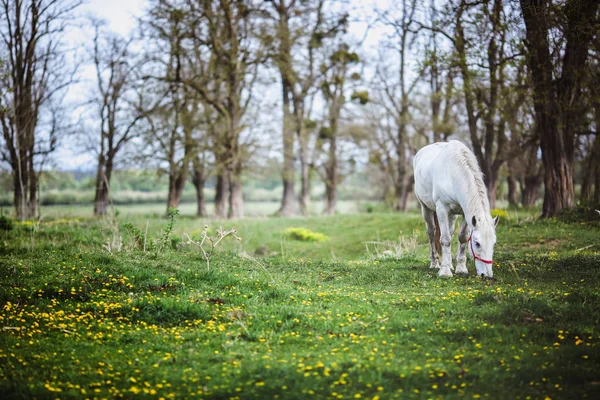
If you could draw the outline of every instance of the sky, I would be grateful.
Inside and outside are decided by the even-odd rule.
[[[81,27],[71,30],[67,41],[82,49],[89,46],[93,36],[92,28],[87,21],[87,17],[93,17],[105,20],[107,24],[106,28],[126,37],[137,27],[137,18],[143,14],[147,0],[88,0],[78,9],[78,13],[81,18]],[[84,169],[94,169],[96,162],[94,153],[82,152],[80,143],[72,140],[65,140],[54,155],[55,167],[61,170]],[[365,38],[366,23],[358,21],[356,19],[369,19],[369,15],[375,7],[385,7],[391,0],[350,0],[350,6],[353,10],[350,29],[354,36],[360,39]],[[88,91],[95,78],[95,72],[90,64],[80,67],[80,84],[76,85],[70,89],[66,98],[76,104],[80,104],[84,102]],[[362,46],[362,53],[374,57],[377,44],[385,33],[379,28],[370,27]],[[280,89],[275,87],[267,94],[270,104],[279,102]],[[94,124],[89,124],[80,129],[89,129]]]
[[[79,9],[82,15],[90,14],[107,21],[111,30],[125,36],[136,26],[136,17],[141,16],[144,8],[145,0],[89,0]]]
[[[136,18],[142,15],[145,0],[87,0],[77,11],[81,21],[81,26],[73,28],[69,31],[67,41],[71,43],[77,48],[82,49],[89,45],[92,38],[93,32],[87,21],[88,16],[105,20],[108,29],[123,36],[127,36],[136,26]],[[65,140],[58,148],[54,155],[55,167],[61,170],[86,169],[94,169],[96,163],[94,154],[83,152],[77,140]],[[84,65],[79,69],[81,82],[70,89],[66,99],[74,104],[79,104],[85,100],[86,91],[90,81],[94,79],[94,72],[90,65]]]

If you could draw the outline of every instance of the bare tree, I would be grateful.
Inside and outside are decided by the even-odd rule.
[[[3,161],[9,164],[13,175],[14,204],[17,216],[22,219],[36,217],[38,204],[37,159],[53,151],[56,147],[59,130],[57,125],[50,126],[45,142],[40,141],[39,122],[53,100],[62,93],[72,80],[73,74],[67,70],[66,50],[61,40],[73,11],[81,2],[77,0],[0,0],[0,57],[5,59],[7,75],[0,80],[0,119],[2,126],[2,137],[5,144],[0,152]]]
[[[412,179],[407,173],[410,169],[409,158],[410,146],[408,142],[409,119],[411,106],[410,97],[422,77],[420,74],[411,79],[408,72],[409,64],[409,52],[416,35],[414,31],[416,0],[403,0],[384,12],[380,12],[379,19],[385,26],[393,29],[393,35],[385,46],[384,52],[380,56],[380,62],[376,70],[379,102],[391,117],[392,131],[387,126],[383,131],[394,132],[388,137],[394,147],[395,171],[392,175],[394,179],[393,185],[395,198],[394,203],[394,210],[406,210],[408,195],[411,189]],[[391,66],[383,60],[389,58],[390,51],[397,56]]]
[[[320,131],[320,141],[327,143],[327,159],[322,176],[325,183],[325,206],[324,213],[331,215],[335,213],[337,205],[337,190],[341,177],[339,173],[338,156],[338,142],[340,134],[341,114],[348,98],[348,81],[361,79],[360,74],[356,72],[352,73],[352,66],[359,62],[359,57],[346,43],[340,43],[328,58],[328,63],[323,65],[323,77],[320,87],[326,105],[325,124]],[[364,103],[369,100],[363,96],[353,95]]]
[[[429,95],[430,101],[432,142],[444,141],[455,132],[455,126],[452,119],[452,111],[455,102],[454,89],[455,63],[452,53],[448,54],[440,48],[438,33],[436,30],[430,30],[429,35],[429,39],[426,49],[426,54],[423,67],[423,71],[429,83],[430,94]],[[435,26],[438,20],[435,0],[432,0],[428,15],[431,26]]]
[[[183,94],[175,90],[166,94],[163,103],[148,116],[149,125],[145,137],[146,148],[150,150],[146,157],[158,164],[159,173],[167,175],[168,179],[167,209],[172,208],[177,208],[180,204],[185,184],[188,177],[190,165],[196,154],[195,145],[195,118],[197,111],[197,104],[188,104],[189,99]]]
[[[172,207],[179,203],[185,183],[191,171],[192,182],[195,186],[198,204],[198,216],[206,213],[203,193],[208,171],[207,161],[212,158],[215,162],[214,170],[217,180],[215,202],[215,217],[226,218],[230,209],[231,215],[237,217],[243,215],[243,200],[241,196],[241,159],[243,155],[239,135],[244,128],[242,118],[251,98],[247,86],[251,88],[256,70],[256,62],[247,59],[251,38],[250,22],[243,19],[243,2],[228,4],[226,9],[222,9],[218,1],[169,0],[156,2],[144,20],[145,31],[149,39],[147,77],[156,83],[156,91],[165,93],[165,100],[154,115],[149,137],[154,155],[160,158],[168,171],[169,179],[169,191],[168,206]],[[231,29],[225,24],[241,24]]]
[[[143,106],[143,96],[140,91],[135,92],[136,78],[134,74],[135,64],[129,51],[130,41],[110,32],[102,31],[102,21],[93,20],[95,31],[92,54],[96,73],[96,92],[91,102],[96,108],[99,122],[100,138],[98,150],[98,159],[94,208],[94,215],[99,216],[105,215],[109,201],[110,183],[113,170],[117,156],[124,146],[139,135],[136,127],[145,114],[142,110]]]
[[[485,51],[487,56],[483,67],[486,71],[487,82],[474,80],[474,71],[469,67],[468,58],[468,46],[469,40],[465,31],[464,18],[471,8],[466,1],[462,0],[458,6],[455,16],[454,44],[463,84],[464,98],[472,147],[484,174],[484,180],[486,184],[490,206],[495,207],[499,171],[507,156],[507,150],[506,121],[499,108],[501,100],[500,96],[505,84],[505,64],[506,30],[501,0],[493,0],[493,2],[484,2],[480,9],[485,18],[480,19],[481,25],[472,25],[477,35],[484,35],[485,49],[477,49],[476,45],[472,46],[474,51],[480,50]],[[481,129],[478,123],[479,117],[483,120]]]
[[[274,0],[273,4],[275,12],[270,18],[275,21],[275,42],[277,47],[274,51],[274,58],[281,78],[283,105],[283,169],[282,173],[284,190],[279,214],[290,215],[296,212],[296,201],[294,191],[294,176],[295,144],[298,140],[297,158],[300,162],[301,183],[300,206],[302,212],[307,214],[310,203],[310,175],[311,155],[309,147],[311,129],[307,128],[310,118],[311,110],[307,103],[312,94],[317,90],[320,77],[319,68],[319,52],[327,42],[341,33],[348,20],[348,15],[327,10],[327,0],[298,1],[294,0]]]
[[[208,75],[196,75],[188,79],[177,78],[198,94],[207,107],[211,107],[216,113],[220,121],[214,141],[214,148],[217,165],[217,183],[215,203],[215,218],[239,218],[244,216],[244,204],[242,194],[242,174],[245,152],[239,136],[245,128],[243,119],[252,100],[252,88],[255,82],[259,66],[265,62],[266,56],[257,37],[257,20],[253,15],[258,12],[254,4],[247,0],[228,1],[224,0],[187,0],[191,17],[188,32],[195,46],[203,46],[208,48],[211,68]]]

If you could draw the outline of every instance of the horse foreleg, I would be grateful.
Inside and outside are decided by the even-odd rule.
[[[430,251],[431,249],[430,258],[431,261],[430,266],[431,269],[439,269],[439,255],[437,250],[436,241],[436,228],[435,217],[434,212],[429,209],[423,205],[421,205],[422,209],[422,214],[425,220],[427,232],[430,244]]]
[[[451,219],[447,210],[442,204],[436,204],[436,212],[438,219],[440,230],[440,241],[442,252],[442,260],[440,269],[438,275],[444,277],[452,277],[452,272],[451,237],[450,225]]]
[[[455,232],[456,228],[456,221],[459,215],[451,214],[448,216],[449,230],[450,238],[454,237]],[[452,266],[451,264],[451,269],[455,269]]]
[[[465,218],[463,216],[463,220],[460,228],[458,237],[459,241],[459,249],[457,255],[457,266],[455,270],[456,274],[464,275],[468,275],[468,271],[466,267],[466,245],[468,238],[468,226]]]

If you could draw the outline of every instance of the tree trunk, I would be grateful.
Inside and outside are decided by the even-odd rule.
[[[440,115],[441,101],[439,91],[440,90],[436,90],[436,92],[432,93],[431,105],[432,123],[433,139],[433,143],[441,142],[442,134],[440,127]]]
[[[403,192],[402,201],[402,205],[401,207],[402,211],[406,211],[408,206],[408,200],[409,196],[413,189],[414,181],[414,176],[411,175],[411,176],[407,178],[404,186],[405,190]]]
[[[24,193],[24,190],[26,186],[26,182],[22,181],[19,176],[19,171],[14,171],[13,174],[14,200],[15,211],[17,218],[22,221],[30,217],[28,214],[29,210],[27,206],[27,199]]]
[[[328,215],[334,215],[336,211],[337,203],[337,192],[335,187],[331,183],[326,183],[326,191],[325,206],[324,213]]]
[[[244,206],[242,186],[242,179],[241,175],[242,171],[242,168],[238,160],[231,173],[230,192],[230,201],[229,218],[235,219],[244,218]]]
[[[432,123],[433,141],[435,143],[441,141],[441,127],[440,118],[442,98],[442,91],[440,81],[440,75],[438,65],[437,51],[435,48],[430,58],[430,88],[431,92],[430,99],[430,103]]]
[[[594,180],[595,167],[597,162],[597,157],[600,156],[595,154],[595,148],[599,138],[596,138],[594,142],[593,148],[587,158],[582,162],[583,166],[583,178],[581,186],[580,201],[584,203],[591,200],[593,180]]]
[[[219,219],[226,219],[228,216],[230,204],[231,184],[232,176],[231,165],[233,156],[232,147],[233,144],[231,140],[226,141],[226,138],[220,138],[221,142],[216,155],[217,175],[214,210],[214,218]]]
[[[595,151],[596,161],[595,159],[594,184],[595,188],[594,191],[593,202],[594,206],[600,208],[600,162],[598,159],[600,156],[600,104],[597,104],[595,110],[595,116],[596,128],[597,132],[594,144],[596,152]]]
[[[176,171],[171,171],[169,175],[169,186],[168,193],[167,210],[171,208],[177,208],[180,203],[185,183],[187,173],[187,168],[184,164],[178,172],[177,170],[177,166],[172,167]]]
[[[484,179],[488,194],[488,198],[490,207],[492,209],[496,208],[497,193],[498,177],[498,171],[496,168],[492,168],[489,175],[485,176]]]
[[[214,206],[214,219],[226,219],[227,217],[229,205],[230,187],[230,175],[228,170],[223,166],[217,176],[216,188]]]
[[[295,132],[293,128],[293,118],[290,112],[290,95],[287,80],[282,81],[283,93],[283,168],[282,172],[283,184],[283,193],[281,205],[278,214],[282,216],[289,216],[297,213],[297,201],[295,195],[294,186],[295,180],[294,175],[294,152]]]
[[[278,54],[276,58],[281,79],[282,94],[283,128],[282,132],[283,144],[283,167],[282,171],[283,191],[281,205],[277,213],[282,216],[288,216],[296,214],[298,210],[297,201],[294,188],[295,185],[294,154],[295,132],[294,125],[298,121],[295,121],[290,110],[291,104],[290,98],[293,91],[293,81],[291,48],[290,28],[289,27],[290,9],[286,2],[282,0],[278,4],[274,4],[278,14],[278,27],[277,34],[279,41],[279,45]]]
[[[521,6],[526,28],[526,34],[528,45],[529,67],[534,89],[533,93],[536,124],[535,128],[540,139],[540,144],[545,172],[544,180],[545,188],[543,211],[543,216],[548,217],[555,216],[561,209],[572,206],[573,200],[572,171],[568,161],[572,158],[567,154],[563,136],[558,132],[558,110],[556,106],[557,100],[552,75],[553,67],[549,49],[548,37],[547,6],[545,2],[541,5],[531,0],[521,0]]]
[[[494,176],[489,178],[487,184],[488,198],[490,206],[490,210],[496,208],[497,192],[497,177]]]
[[[201,181],[196,184],[196,193],[197,207],[197,211],[196,215],[199,217],[206,217],[207,215],[206,207],[206,203],[203,190],[205,185],[205,181]]]
[[[98,159],[98,163],[96,179],[96,186],[94,204],[94,216],[105,216],[109,203],[110,185],[110,177],[112,173],[112,160],[105,161],[105,155],[101,154]]]
[[[300,207],[303,215],[308,215],[310,210],[310,205],[311,201],[310,194],[310,181],[311,183],[310,164],[308,158],[308,145],[306,142],[306,138],[301,131],[299,142],[300,146],[299,153],[300,162],[301,182]]]
[[[600,206],[600,203],[596,197],[599,192],[599,187],[598,183],[600,179],[598,175],[600,171],[600,133],[598,132],[600,129],[600,99],[595,99],[598,103],[595,107],[595,125],[597,130],[592,149],[588,158],[588,162],[584,172],[584,178],[581,190],[581,200],[589,202],[592,200],[592,185],[595,185],[594,194],[594,199],[593,206]]]
[[[37,189],[38,189],[37,184],[37,175],[33,163],[33,149],[31,149],[31,156],[29,160],[29,210],[28,215],[29,213],[29,218],[34,218],[38,217],[38,212]]]
[[[558,119],[555,113],[549,110],[556,107],[550,106],[541,106],[539,103],[536,107],[536,125],[539,126],[540,144],[542,152],[542,160],[545,168],[544,183],[545,187],[543,209],[543,217],[550,217],[554,216],[564,209],[571,208],[574,204],[573,171],[572,167],[573,155],[567,148],[563,137],[558,130]]]
[[[594,205],[600,207],[600,162],[596,162],[595,175],[595,185],[593,201],[594,201]]]
[[[294,133],[292,130],[291,132],[284,132],[283,137],[283,169],[282,173],[283,181],[283,195],[281,198],[281,206],[279,209],[278,214],[285,217],[296,214],[297,210],[296,195],[294,191]]]
[[[538,198],[538,193],[542,184],[543,180],[542,173],[537,175],[529,175],[525,177],[521,186],[521,200],[523,207],[530,208],[534,206]]]
[[[102,181],[96,186],[96,191],[94,205],[94,216],[105,216],[108,205],[109,199],[109,189],[106,185],[104,181]]]
[[[404,202],[403,200],[406,195],[406,190],[407,191],[405,179],[406,175],[406,162],[405,143],[404,130],[402,126],[400,126],[398,134],[397,165],[396,164],[397,173],[395,187],[395,192],[394,209],[397,211],[405,211]]]
[[[326,189],[325,208],[324,213],[330,215],[335,215],[337,204],[337,183],[338,179],[337,172],[337,130],[336,123],[332,123],[328,159],[326,170],[325,183]]]
[[[204,190],[206,178],[205,176],[204,167],[201,160],[200,161],[197,156],[194,160],[193,167],[192,182],[196,190],[197,212],[197,217],[205,217],[207,216],[205,200],[204,194],[203,190]]]
[[[519,202],[518,197],[517,184],[517,180],[514,175],[514,171],[509,171],[509,175],[510,174],[507,178],[508,194],[508,200],[510,207],[518,207]]]

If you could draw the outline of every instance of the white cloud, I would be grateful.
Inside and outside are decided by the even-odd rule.
[[[81,11],[83,15],[90,14],[107,21],[111,30],[125,36],[136,26],[136,18],[141,16],[146,2],[143,0],[90,0],[82,6]]]

